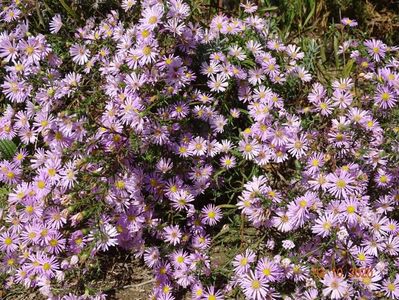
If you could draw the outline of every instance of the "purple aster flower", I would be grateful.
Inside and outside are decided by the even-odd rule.
[[[18,50],[14,40],[13,40],[10,38],[7,37],[5,38],[0,39],[0,58],[4,59],[7,62],[16,60],[18,56]]]
[[[382,289],[385,296],[390,298],[393,299],[399,299],[399,275],[397,274],[395,274],[395,278],[393,279],[385,279],[382,283]]]
[[[211,76],[209,80],[208,81],[208,86],[212,92],[224,92],[228,86],[228,82],[226,77],[224,75],[218,74],[215,76]]]
[[[324,277],[321,281],[321,283],[323,283],[325,287],[323,290],[323,294],[324,296],[328,296],[332,299],[338,299],[342,298],[345,293],[347,292],[349,287],[347,282],[343,277],[339,276],[338,276],[331,271],[330,271],[326,273]]]
[[[179,244],[181,240],[182,234],[180,230],[178,225],[174,225],[174,226],[171,225],[164,228],[164,237],[165,241],[170,243],[174,245]]]
[[[338,89],[333,92],[332,100],[333,102],[333,106],[337,107],[341,109],[344,109],[351,105],[351,104],[353,100],[352,96],[350,93],[350,92],[338,90]]]
[[[159,22],[160,22],[164,12],[163,7],[164,6],[157,4],[159,5],[154,5],[143,10],[142,16],[144,16],[140,20],[141,26],[145,29],[150,30],[154,30],[157,26]]]
[[[121,6],[124,10],[125,12],[129,10],[135,5],[136,1],[137,0],[123,0]]]
[[[258,276],[252,271],[251,271],[243,277],[240,282],[240,286],[242,287],[247,298],[250,299],[258,300],[265,299],[268,294],[268,287],[267,282],[265,277]]]
[[[201,210],[202,218],[202,222],[211,226],[215,225],[218,221],[219,222],[222,217],[222,213],[220,208],[213,205],[214,204],[209,204]]]
[[[385,54],[387,50],[387,47],[382,41],[373,39],[371,40],[366,40],[364,43],[364,44],[367,48],[367,50],[370,56],[372,56],[375,61],[378,62],[385,57]]]
[[[264,257],[259,260],[256,267],[256,273],[259,277],[263,277],[269,282],[274,282],[280,279],[280,278],[282,274],[280,268],[278,264],[266,257]]]
[[[224,300],[224,298],[221,290],[216,290],[214,286],[208,286],[204,292],[203,291],[203,295],[201,299],[202,300]]]
[[[71,47],[69,50],[71,57],[72,55],[72,60],[80,65],[84,65],[89,59],[90,51],[83,45],[75,44],[71,46]]]
[[[330,214],[326,214],[321,216],[315,221],[315,223],[312,228],[312,231],[314,234],[322,236],[324,238],[330,235],[332,230],[336,225],[337,220],[339,219],[335,216],[337,215]]]
[[[355,190],[354,184],[354,180],[350,174],[346,172],[341,172],[338,174],[332,173],[328,174],[326,178],[327,180],[327,184],[326,186],[329,192],[333,195],[340,198],[346,198],[350,195],[349,194],[354,192]]]
[[[58,33],[61,28],[63,25],[62,20],[60,14],[57,14],[51,19],[50,24],[50,31],[53,35],[54,34]]]
[[[348,25],[350,27],[356,27],[358,24],[356,20],[354,20],[350,19],[346,17],[342,19],[341,18],[341,23],[344,25]]]
[[[259,154],[260,148],[261,150],[259,143],[255,140],[241,140],[239,143],[238,148],[242,153],[244,157],[244,158],[249,160],[252,159]]]
[[[256,257],[255,253],[251,250],[250,249],[246,249],[245,253],[237,255],[234,259],[232,265],[233,263],[235,273],[238,274],[242,274],[247,272],[250,268],[252,263],[255,261]]]
[[[393,108],[396,104],[397,100],[397,95],[389,87],[380,85],[377,88],[376,94],[374,100],[375,100],[375,104],[377,104],[380,108],[385,109]]]
[[[19,239],[18,235],[14,232],[9,230],[0,235],[0,250],[7,253],[11,253],[18,249]]]

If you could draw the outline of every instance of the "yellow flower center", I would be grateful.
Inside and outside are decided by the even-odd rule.
[[[9,237],[7,237],[4,242],[7,246],[10,246],[12,243],[12,239]]]
[[[214,219],[216,215],[217,214],[213,211],[209,211],[211,212],[208,212],[207,216],[211,219]]]
[[[25,52],[26,50],[27,55],[32,55],[34,51],[34,48],[31,46],[27,46]]]
[[[348,210],[346,211],[350,214],[353,214],[355,211],[355,207],[353,205],[349,205],[346,210]]]
[[[368,276],[362,278],[362,282],[366,285],[369,285],[371,282],[371,278]]]
[[[46,271],[50,270],[51,266],[50,264],[46,262],[46,263],[43,264],[43,270]]]
[[[300,207],[305,208],[307,205],[307,201],[305,200],[301,200],[299,203]]]
[[[54,247],[58,245],[58,241],[55,239],[51,239],[49,243],[52,247]]]
[[[48,174],[52,177],[56,175],[56,170],[54,168],[50,168],[49,170],[48,168]]]
[[[381,176],[379,181],[382,183],[386,183],[388,181],[388,177],[385,175],[383,175]]]
[[[249,144],[247,144],[247,146],[246,144],[244,148],[245,152],[251,152],[252,150],[252,146]]]
[[[253,289],[259,289],[260,288],[260,284],[259,280],[253,280],[251,285]]]
[[[125,188],[125,182],[121,180],[117,180],[119,181],[116,181],[115,185],[117,189],[121,189]]]
[[[390,95],[386,92],[382,93],[381,97],[383,101],[388,101],[390,99]]]
[[[272,275],[271,274],[271,270],[268,268],[264,268],[266,269],[263,269],[262,273],[266,276]]]
[[[33,206],[29,205],[25,208],[25,210],[28,214],[32,214],[34,211],[34,210]]]
[[[388,290],[392,292],[395,291],[396,287],[393,283],[388,283],[387,288]]]
[[[336,186],[340,189],[342,189],[346,187],[346,183],[343,179],[339,179],[338,181],[337,179]]]
[[[151,49],[152,51],[151,47],[147,46],[145,46],[142,51],[145,56],[149,56],[151,53]]]
[[[148,24],[154,25],[158,20],[159,19],[155,16],[151,16],[153,17],[150,17],[148,21],[150,23]]]
[[[37,187],[40,189],[46,188],[45,187],[45,182],[43,180],[39,180],[37,183]]]
[[[243,266],[247,265],[248,261],[249,260],[245,257],[240,260],[240,265]]]

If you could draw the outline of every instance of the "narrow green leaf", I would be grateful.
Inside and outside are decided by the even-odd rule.
[[[334,36],[333,41],[334,52],[335,62],[337,69],[339,66],[339,58],[338,53],[339,49],[338,42],[338,38],[335,34]]]
[[[350,59],[345,66],[343,71],[343,75],[346,77],[348,77],[352,71],[355,61],[356,60]]]
[[[79,18],[75,11],[63,0],[59,0],[59,1],[64,8],[68,13],[69,14],[76,20],[80,19]]]
[[[316,9],[316,2],[313,0],[308,1],[310,2],[311,10],[304,22],[303,25],[303,27],[305,27],[307,23],[308,23],[315,13]]]

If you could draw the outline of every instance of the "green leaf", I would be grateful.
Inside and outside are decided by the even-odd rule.
[[[79,18],[75,11],[63,0],[59,0],[59,1],[64,8],[68,13],[70,15],[76,20],[80,19]]]
[[[339,54],[338,56],[339,46],[338,38],[335,34],[333,40],[334,52],[335,62],[337,69],[339,65]]]
[[[310,2],[311,10],[309,14],[305,20],[303,24],[303,27],[307,26],[306,25],[310,20],[313,16],[315,12],[316,8],[316,1],[312,0],[308,1]]]
[[[343,75],[346,77],[348,77],[352,71],[354,64],[355,60],[351,59],[350,59],[345,66],[343,70]]]
[[[0,157],[8,160],[13,158],[17,150],[17,146],[15,144],[12,140],[8,140],[2,139],[4,140],[0,140]]]

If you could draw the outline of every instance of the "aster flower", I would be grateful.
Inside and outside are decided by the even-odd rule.
[[[189,255],[184,251],[182,250],[177,250],[173,252],[170,257],[171,258],[171,262],[175,268],[183,269],[187,268],[187,267],[190,263]]]
[[[254,4],[254,3],[250,1],[246,1],[246,3],[240,3],[240,8],[241,6],[244,10],[244,12],[249,13],[253,13],[257,10],[258,6]]]
[[[182,236],[182,234],[179,228],[180,227],[176,225],[174,226],[171,225],[164,228],[165,237],[165,241],[166,241],[174,245],[179,244]]]
[[[241,140],[239,143],[238,148],[242,153],[244,157],[244,158],[249,160],[252,159],[259,154],[260,148],[260,147],[259,143],[255,140]]]
[[[279,231],[283,232],[287,232],[291,230],[292,230],[293,226],[292,225],[292,220],[289,215],[284,211],[280,210],[276,212],[276,215],[278,216],[273,216],[272,218],[272,222],[273,226],[277,228]]]
[[[20,15],[21,15],[21,11],[19,9],[12,7],[5,7],[5,8],[2,13],[2,16],[5,22],[9,23],[15,20],[19,19]]]
[[[57,257],[52,256],[48,257],[44,255],[38,259],[39,264],[40,262],[40,267],[38,273],[41,274],[45,275],[46,277],[51,278],[55,277],[57,269],[58,271],[59,269],[59,264],[56,258]]]
[[[372,39],[370,40],[366,40],[364,43],[364,44],[367,48],[367,50],[370,56],[372,56],[375,61],[378,62],[382,59],[384,59],[387,48],[387,47],[383,42],[379,40]]]
[[[356,191],[354,184],[354,180],[350,174],[345,172],[342,172],[338,174],[332,173],[328,174],[326,178],[327,180],[327,184],[326,186],[329,192],[333,195],[337,197],[343,198],[347,198],[348,197],[350,193],[352,193]]]
[[[0,250],[6,253],[12,253],[16,250],[18,249],[19,239],[18,235],[14,232],[10,231],[9,231],[2,233],[0,236]]]
[[[41,58],[43,45],[41,43],[39,39],[32,37],[31,37],[27,39],[29,40],[22,39],[18,44],[18,48],[23,54],[27,61],[35,64],[39,62]]]
[[[205,155],[207,150],[207,142],[204,138],[200,137],[195,137],[189,144],[188,149],[193,155],[202,156],[200,155]]]
[[[214,286],[208,286],[204,292],[203,291],[203,295],[201,299],[206,300],[223,300],[224,298],[221,290],[216,290]]]
[[[290,153],[297,158],[303,157],[308,149],[307,141],[304,135],[300,135],[300,136],[294,139],[290,139],[287,145],[288,151]]]
[[[58,33],[61,28],[63,25],[62,20],[60,14],[56,14],[51,20],[50,25],[50,31],[53,35],[54,34]]]
[[[308,71],[303,67],[298,66],[296,69],[296,73],[299,79],[304,82],[308,82],[312,80],[312,77]]]
[[[226,155],[221,158],[220,162],[223,167],[227,169],[234,168],[236,164],[236,160],[234,156]]]
[[[341,23],[344,25],[348,25],[350,27],[356,27],[358,24],[356,20],[354,20],[350,19],[346,17],[342,19],[341,18]]]
[[[7,62],[16,60],[18,56],[18,49],[16,43],[15,45],[15,41],[9,38],[4,38],[0,39],[0,58],[4,59]]]
[[[211,76],[209,81],[208,82],[208,86],[212,92],[224,92],[228,86],[228,83],[225,76],[218,74],[215,76]]]
[[[352,101],[353,101],[352,96],[349,92],[345,91],[343,91],[336,89],[333,93],[332,99],[333,103],[333,106],[337,107],[341,109],[344,109],[351,105]]]
[[[395,106],[397,101],[397,96],[389,87],[383,86],[378,86],[374,100],[376,105],[383,109],[389,109]]]
[[[264,277],[259,277],[252,271],[251,271],[243,277],[241,282],[239,283],[242,287],[247,298],[256,300],[265,299],[268,294],[268,288],[266,280]]]
[[[315,225],[313,225],[312,230],[312,232],[323,237],[324,238],[330,235],[333,228],[338,220],[336,216],[337,215],[330,214],[326,214],[321,216],[315,221]]]
[[[137,50],[138,51],[134,54],[138,56],[139,61],[141,65],[144,65],[155,62],[158,55],[158,47],[155,41],[152,41],[147,43],[143,43],[141,48]]]
[[[194,198],[192,194],[185,190],[181,190],[174,193],[171,196],[172,206],[178,211],[184,210],[188,210],[192,204],[189,204],[194,201]]]
[[[135,5],[136,1],[137,0],[123,0],[121,6],[124,10],[126,13],[129,10]]]
[[[150,30],[154,30],[157,26],[159,22],[160,22],[163,15],[163,7],[160,5],[154,5],[152,6],[147,8],[143,11],[142,16],[143,16],[141,20],[140,21],[142,28]]]
[[[242,274],[248,272],[251,266],[251,265],[255,260],[256,256],[254,252],[249,249],[248,249],[242,254],[236,255],[233,261],[234,270],[236,274]]]
[[[390,298],[393,299],[399,299],[399,278],[398,274],[395,274],[395,278],[393,279],[385,279],[382,283],[382,289],[384,293],[385,296]]]
[[[263,277],[269,282],[274,282],[278,280],[282,274],[282,273],[277,263],[273,261],[268,258],[263,258],[258,261],[256,268],[256,274],[261,277]]]
[[[10,101],[18,103],[24,102],[27,97],[29,96],[30,92],[30,88],[26,84],[24,80],[22,80],[15,76],[9,77],[11,76],[6,76],[4,81],[1,87],[3,91],[3,92]]]
[[[201,210],[202,216],[202,222],[211,226],[215,225],[218,221],[219,222],[222,217],[222,213],[220,208],[213,206],[215,205],[209,204]]]
[[[321,281],[321,282],[327,287],[323,289],[323,294],[324,296],[328,296],[332,299],[338,299],[342,298],[345,293],[347,292],[348,288],[348,284],[346,280],[342,277],[335,274],[332,274],[334,273],[330,271],[326,273],[324,277]]]
[[[73,45],[72,45],[69,51],[71,56],[72,56],[72,60],[80,65],[84,65],[89,59],[90,51],[83,45],[75,44]]]
[[[92,230],[90,239],[95,239],[96,241],[96,247],[97,249],[102,251],[106,251],[111,247],[116,245],[117,241],[116,237],[118,233],[115,227],[110,224],[106,223],[107,224],[102,225],[99,230]]]

